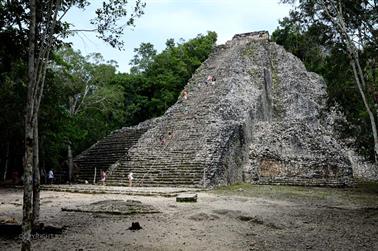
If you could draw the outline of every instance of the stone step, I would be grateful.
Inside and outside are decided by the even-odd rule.
[[[202,182],[201,180],[195,181],[181,182],[161,181],[160,180],[156,181],[148,181],[146,180],[142,182],[133,180],[133,186],[149,186],[151,187],[156,186],[160,186],[173,187],[177,186],[194,187],[198,187],[202,186]],[[130,182],[126,181],[121,181],[113,182],[107,181],[106,183],[107,185],[116,186],[128,186]]]
[[[154,175],[167,176],[182,176],[202,176],[204,172],[203,171],[197,172],[162,172],[158,171],[154,172],[150,171],[150,172],[147,171],[143,172],[137,171],[136,173],[133,169],[132,173],[136,175],[136,177],[141,177],[146,175],[150,176]],[[110,178],[115,177],[125,177],[130,173],[128,172],[120,172],[116,173],[112,172],[111,175],[109,175]],[[93,175],[94,172],[86,172],[88,173],[83,173],[83,175]]]
[[[142,174],[141,176],[135,177],[135,180],[159,180],[176,181],[183,180],[181,181],[194,180],[202,180],[203,178],[203,176],[202,175],[192,176],[166,176],[146,175],[144,178]],[[128,180],[127,176],[120,176],[114,177],[106,179],[110,181],[123,180]]]
[[[110,166],[120,159],[126,155],[129,148],[136,144],[141,135],[145,133],[146,129],[127,129],[127,128],[115,132],[95,144],[90,148],[79,156],[76,157],[74,161],[79,167],[79,179],[84,179],[93,178],[94,170],[96,167],[98,175],[101,169],[107,170]]]
[[[134,184],[138,184],[143,180],[143,186],[202,186],[204,172],[208,167],[217,165],[219,158],[224,150],[224,146],[228,141],[228,128],[222,128],[218,125],[224,122],[224,116],[217,112],[229,91],[228,82],[234,81],[229,75],[240,68],[240,65],[233,65],[233,53],[225,52],[221,49],[218,55],[213,55],[207,61],[209,69],[201,69],[196,72],[191,80],[189,99],[181,100],[168,110],[164,116],[160,117],[155,127],[152,128],[136,142],[131,140],[134,133],[126,134],[127,130],[110,135],[98,144],[97,148],[93,148],[91,154],[96,155],[89,160],[83,161],[89,168],[80,170],[82,174],[90,177],[94,167],[103,167],[97,162],[107,163],[121,154],[122,142],[129,136],[128,140],[130,144],[134,144],[118,161],[119,165],[109,175],[107,183],[114,184],[128,185],[127,175],[131,170],[134,174]],[[217,73],[217,85],[204,84],[206,77]],[[164,145],[159,142],[162,136],[166,140]],[[172,137],[167,137],[168,132],[172,132]]]
[[[184,174],[178,175],[180,174],[174,175],[166,175],[162,174],[160,175],[149,173],[144,173],[146,174],[134,175],[136,180],[137,179],[140,179],[144,177],[147,178],[153,178],[176,179],[201,179],[203,176],[204,175],[199,173],[197,174]],[[113,175],[108,177],[108,180],[112,180],[123,179],[129,177],[126,175]],[[90,177],[89,174],[88,177]],[[93,173],[92,176],[93,178]]]

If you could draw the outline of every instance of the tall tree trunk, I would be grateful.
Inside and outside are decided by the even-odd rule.
[[[68,178],[70,183],[72,182],[73,166],[73,159],[71,143],[69,140],[67,148],[68,160]]]
[[[366,110],[369,116],[374,142],[374,151],[375,163],[378,164],[378,140],[377,129],[374,115],[365,95],[366,85],[363,71],[360,64],[359,57],[358,49],[355,44],[353,40],[348,32],[347,26],[344,19],[340,2],[336,1],[332,1],[328,2],[330,6],[326,5],[324,0],[320,0],[320,3],[325,13],[330,19],[339,34],[343,38],[343,42],[346,47],[347,51],[353,71],[356,83],[362,99]],[[331,14],[333,11],[334,15]]]
[[[32,219],[32,190],[33,186],[32,184],[33,162],[33,146],[34,142],[33,137],[33,127],[32,122],[26,120],[25,131],[25,148],[24,167],[23,184],[24,184],[23,207],[23,211],[22,234],[22,250],[31,250],[31,241]]]
[[[5,163],[4,168],[3,179],[5,182],[7,175],[8,168],[9,162],[9,157],[10,145],[9,140],[6,144],[6,148]]]
[[[366,110],[369,116],[371,126],[373,135],[374,143],[374,149],[375,163],[378,163],[378,137],[376,124],[374,115],[370,108],[369,104],[366,98],[360,79],[360,77],[363,78],[363,76],[359,76],[358,72],[356,68],[356,64],[354,60],[352,58],[351,63],[356,82]]]
[[[29,26],[28,71],[28,87],[25,116],[25,145],[24,168],[24,177],[23,181],[24,185],[23,206],[22,238],[22,250],[30,250],[31,248],[32,213],[32,192],[33,154],[33,147],[34,143],[33,141],[35,120],[33,95],[35,90],[36,81],[35,72],[35,52],[36,12],[36,0],[30,0],[30,21]]]
[[[40,179],[39,158],[39,140],[38,129],[39,131],[38,124],[38,119],[37,119],[35,124],[33,136],[34,136],[33,155],[33,226],[37,226],[39,221],[40,211]]]

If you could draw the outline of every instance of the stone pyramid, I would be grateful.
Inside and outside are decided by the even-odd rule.
[[[345,147],[337,140],[334,128],[334,115],[326,110],[327,98],[325,84],[322,78],[316,74],[307,71],[301,61],[278,45],[269,41],[267,31],[238,34],[224,45],[217,46],[209,57],[196,71],[186,86],[187,98],[182,97],[160,117],[123,131],[117,131],[90,148],[97,158],[92,159],[88,154],[83,154],[75,160],[81,170],[93,170],[97,161],[115,155],[101,167],[107,167],[110,173],[107,184],[116,185],[128,185],[127,175],[130,171],[134,173],[134,186],[185,186],[208,187],[246,181],[263,184],[323,185],[341,186],[350,184],[352,175],[351,162],[346,153]],[[128,130],[139,130],[136,136],[130,133],[133,143],[123,147],[121,152],[112,148],[111,144],[101,148],[106,142],[112,142],[112,138],[128,138]],[[208,76],[214,76],[216,81],[207,81]]]

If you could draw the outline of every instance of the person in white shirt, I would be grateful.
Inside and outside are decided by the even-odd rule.
[[[131,171],[128,175],[129,185],[129,187],[132,187],[132,183],[133,179],[134,179],[133,174]]]
[[[53,183],[54,175],[54,174],[52,169],[50,169],[48,173],[48,183],[51,184]]]

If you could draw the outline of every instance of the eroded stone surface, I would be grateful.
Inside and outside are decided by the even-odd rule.
[[[87,205],[82,205],[75,207],[63,207],[61,211],[85,212],[94,213],[99,213],[112,214],[121,215],[138,214],[142,214],[159,213],[159,211],[155,208],[153,206],[142,204],[142,202],[134,200],[129,200],[125,201],[121,200],[106,200],[102,201],[94,202]]]

